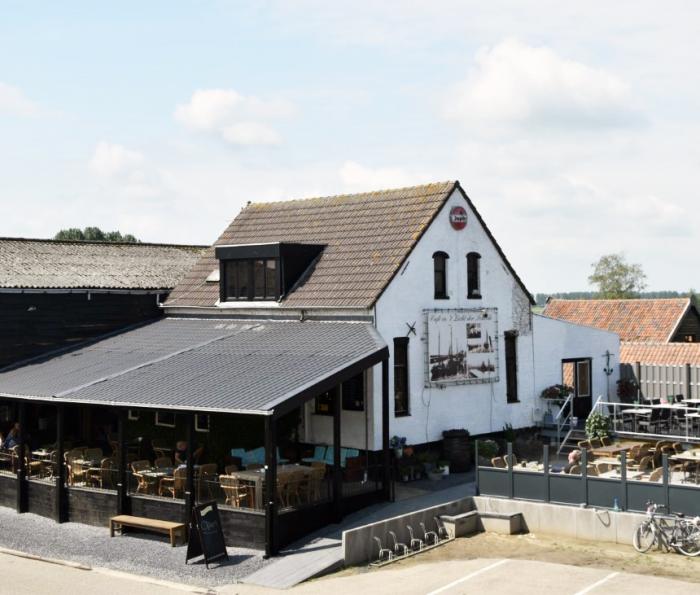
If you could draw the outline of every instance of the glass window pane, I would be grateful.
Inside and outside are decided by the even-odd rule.
[[[277,298],[277,281],[276,260],[267,260],[265,263],[265,277],[266,293],[265,297],[272,299]]]
[[[265,298],[265,261],[261,260],[254,260],[254,298]]]
[[[590,367],[588,361],[579,361],[577,364],[577,392],[578,396],[590,396]]]
[[[247,299],[248,295],[248,273],[249,265],[248,261],[239,261],[237,268],[237,278],[238,280],[237,295],[239,299]]]
[[[225,262],[225,299],[233,299],[237,298],[237,292],[236,288],[237,284],[237,263],[234,261]]]

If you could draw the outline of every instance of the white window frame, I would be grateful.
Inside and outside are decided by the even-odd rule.
[[[140,411],[136,409],[130,409],[128,410],[128,414],[127,416],[129,421],[138,421],[140,418]]]
[[[210,432],[210,428],[211,418],[209,414],[195,414],[195,431],[200,432],[206,432],[206,433]],[[207,417],[207,422],[206,427],[201,427],[199,422],[201,417]]]
[[[175,417],[175,412],[165,411],[160,411],[156,410],[155,415],[155,425],[162,427],[174,428],[176,426]],[[168,413],[173,416],[173,423],[164,422],[159,419],[160,415]]]

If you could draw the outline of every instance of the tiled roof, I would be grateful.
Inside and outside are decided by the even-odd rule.
[[[121,333],[82,347],[36,358],[0,373],[0,394],[64,402],[83,402],[137,407],[240,412],[267,412],[295,395],[366,357],[378,355],[387,347],[370,323],[237,321],[166,318],[130,331]]]
[[[279,202],[249,204],[235,219],[217,241],[215,245],[280,242],[322,244],[326,246],[309,276],[281,301],[281,307],[348,307],[367,308],[372,306],[453,191],[460,188],[458,182],[446,182],[393,190]],[[206,278],[219,266],[212,247],[169,296],[166,306],[213,307],[218,300],[219,292],[217,283],[206,283]],[[501,252],[505,262],[528,296],[528,292]]]
[[[646,341],[667,342],[690,304],[690,298],[668,299],[573,300],[550,299],[545,308],[543,314],[553,318],[557,318],[580,324],[612,331],[620,335],[621,341]]]
[[[0,288],[21,289],[171,289],[196,262],[204,248],[200,246],[189,246],[158,244],[104,243],[100,242],[64,241],[12,238],[0,238]]]
[[[700,366],[700,343],[657,343],[623,342],[621,346],[620,362],[633,364],[637,362],[654,365],[668,365],[681,366],[688,363],[694,366]]]

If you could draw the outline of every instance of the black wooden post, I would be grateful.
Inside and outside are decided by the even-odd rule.
[[[638,387],[637,394],[637,400],[641,400],[642,391],[641,390],[642,383],[641,380],[641,362],[637,361],[636,363],[635,361],[635,370],[637,383]]]
[[[25,443],[27,434],[26,431],[26,402],[23,401],[19,403],[18,410],[19,431],[18,438],[18,460],[16,472],[17,472],[17,494],[16,509],[19,514],[27,511],[28,495],[28,484],[26,478],[26,457],[28,450]]]
[[[508,466],[507,464],[508,480],[509,498],[512,499],[514,498],[514,484],[513,461],[513,446],[511,442],[507,442],[507,456]]]
[[[668,454],[662,454],[663,477],[664,499],[666,513],[671,514],[670,503],[669,476]]]
[[[123,409],[118,409],[118,437],[117,478],[117,514],[128,514],[129,510],[127,491],[128,486],[127,463],[126,423],[127,411]]]
[[[276,421],[273,415],[265,416],[265,482],[264,491],[265,527],[265,559],[275,555],[278,551],[276,530],[277,522],[277,505],[276,501],[277,473],[277,460],[276,453],[277,449],[276,430]]]
[[[63,404],[57,404],[56,411],[56,446],[55,455],[56,459],[55,494],[54,517],[57,523],[61,523],[66,521],[66,498],[65,477],[66,471],[64,461],[64,452],[65,412]]]
[[[342,479],[341,456],[342,441],[341,436],[342,387],[340,383],[333,391],[333,505],[335,521],[339,523],[342,519],[343,514],[342,507]]]
[[[391,481],[390,435],[389,391],[389,358],[382,360],[382,453],[383,475],[383,483],[384,499],[388,501],[393,501]]]
[[[475,439],[474,444],[474,458],[475,480],[475,495],[478,496],[480,495],[479,488],[479,456],[478,445],[479,441]]]
[[[543,445],[543,455],[544,477],[545,484],[544,489],[545,497],[545,501],[548,502],[550,501],[550,476],[549,453],[549,445]]]
[[[621,482],[620,480],[621,498],[621,510],[623,511],[627,510],[627,474],[626,461],[627,455],[626,451],[622,451],[620,454],[621,467],[620,468]]]
[[[685,369],[685,400],[689,399],[693,397],[691,393],[691,364],[686,362]]]
[[[194,413],[187,413],[187,419],[186,438],[187,442],[186,457],[186,473],[185,496],[185,523],[189,523],[192,517],[192,512],[194,507],[195,501],[194,468],[193,453],[194,455],[194,446],[193,444],[195,431],[194,430]]]
[[[581,469],[582,487],[583,497],[582,502],[587,505],[588,503],[588,485],[587,462],[588,457],[587,453],[587,449],[583,448],[581,452]]]

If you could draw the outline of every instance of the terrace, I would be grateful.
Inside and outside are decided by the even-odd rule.
[[[105,526],[110,516],[124,514],[187,522],[196,503],[218,501],[227,544],[264,548],[269,556],[286,544],[367,504],[389,498],[387,349],[369,325],[340,323],[251,323],[168,319],[70,351],[62,352],[0,374],[0,430],[12,435],[9,447],[0,451],[0,504],[54,518]],[[365,378],[381,362],[383,394],[378,402],[363,394],[365,408],[378,404],[384,420],[381,451],[348,447],[343,441],[343,390],[357,377]],[[303,441],[304,406],[315,400],[321,401],[332,418],[332,443],[316,444]]]

